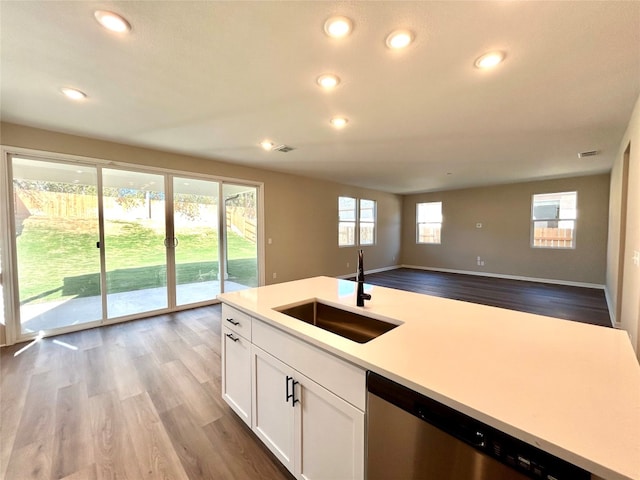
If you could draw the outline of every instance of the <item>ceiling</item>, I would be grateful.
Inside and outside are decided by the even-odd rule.
[[[640,1],[509,1],[382,2],[166,1],[87,2],[79,1],[0,1],[1,90],[0,113],[2,121],[323,179],[395,193],[421,192],[609,171],[640,92]],[[133,25],[130,34],[116,35],[101,28],[92,15],[97,8],[119,12]],[[322,31],[326,18],[342,14],[354,20],[353,34],[342,40],[330,39]],[[413,30],[416,40],[407,48],[398,52],[385,47],[385,36],[397,27]],[[473,67],[476,57],[492,49],[506,52],[505,62],[487,72]],[[325,91],[316,84],[316,77],[330,71],[343,80],[332,92]],[[81,102],[68,101],[58,90],[65,86],[77,87],[89,96]],[[265,138],[294,147],[292,152],[264,151],[258,144]],[[334,114],[348,117],[347,127],[337,130],[328,122]],[[578,152],[597,150],[600,155],[578,159]]]

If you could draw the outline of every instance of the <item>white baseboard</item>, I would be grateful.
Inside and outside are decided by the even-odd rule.
[[[610,296],[609,290],[605,285],[604,291],[608,309],[613,328],[622,329],[622,324],[617,321],[615,312],[614,308],[614,304]]]
[[[365,270],[365,275],[398,269],[403,267],[400,265],[395,265],[393,266],[389,266],[376,269],[369,270]],[[335,278],[345,279],[354,277],[358,274],[355,271],[352,273],[336,276]]]
[[[409,265],[402,265],[401,268],[407,268],[431,271],[479,276],[517,280],[528,281],[532,282],[554,284],[598,289],[605,290],[606,293],[605,285],[589,283],[577,282],[553,279],[549,279],[530,277],[482,272],[469,271],[440,268],[433,268],[421,266]]]

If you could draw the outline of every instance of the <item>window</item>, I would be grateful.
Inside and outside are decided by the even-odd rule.
[[[376,201],[360,199],[359,220],[360,227],[359,230],[359,235],[360,245],[371,245],[375,244]]]
[[[339,246],[355,246],[356,244],[355,234],[356,218],[356,199],[349,197],[339,197],[338,205],[339,215],[338,240]]]
[[[575,226],[577,215],[577,192],[562,192],[558,193],[534,194],[532,201],[531,236],[531,245],[535,248],[575,248]]]
[[[338,245],[341,247],[345,246],[368,245],[374,245],[376,240],[376,200],[358,199],[350,197],[339,197],[338,202],[338,214],[339,218],[338,233]]]
[[[441,244],[442,214],[442,202],[428,202],[426,203],[419,203],[416,205],[417,233],[417,244]]]

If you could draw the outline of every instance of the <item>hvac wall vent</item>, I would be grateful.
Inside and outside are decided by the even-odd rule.
[[[285,153],[289,152],[295,149],[294,148],[294,147],[282,144],[282,145],[275,146],[272,150],[275,151],[279,151]]]
[[[599,154],[599,151],[595,150],[591,151],[582,152],[578,153],[578,158],[583,158],[593,156],[595,156]]]

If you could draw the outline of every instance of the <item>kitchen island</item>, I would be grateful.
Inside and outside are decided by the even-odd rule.
[[[356,307],[356,283],[327,277],[307,279],[218,295],[223,304],[258,320],[266,326],[363,370],[370,370],[605,479],[640,479],[640,368],[625,331],[368,285],[366,290],[373,298],[363,307]],[[397,327],[365,343],[358,343],[281,313],[282,308],[313,300],[392,323]],[[356,391],[352,404],[361,402]],[[232,331],[226,336],[237,343]]]

